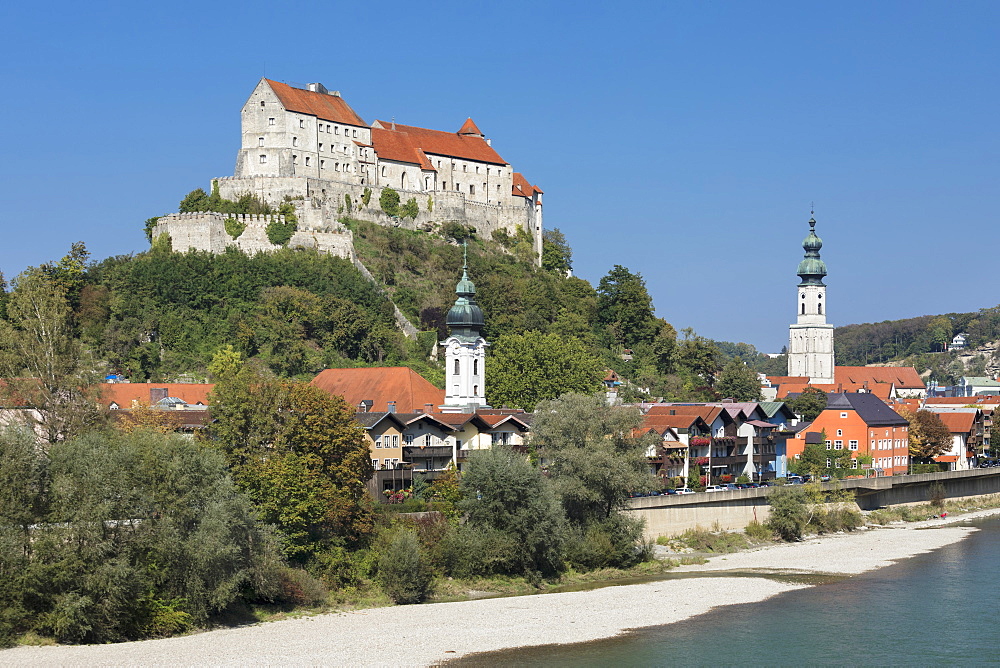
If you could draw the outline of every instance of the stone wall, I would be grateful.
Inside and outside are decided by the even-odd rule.
[[[383,188],[339,181],[306,177],[251,176],[247,177],[224,177],[216,180],[221,197],[233,200],[248,192],[276,207],[288,198],[295,204],[300,229],[335,231],[340,228],[339,218],[349,217],[386,226],[417,230],[431,230],[440,225],[454,221],[473,227],[479,237],[490,239],[494,231],[502,229],[513,235],[519,227],[531,234],[537,255],[541,255],[541,207],[522,197],[506,197],[507,204],[499,205],[470,200],[464,193],[451,191],[397,190],[402,205],[412,197],[417,203],[419,211],[415,219],[391,217],[380,208],[380,198]],[[366,186],[370,189],[369,203],[364,206],[362,199]],[[345,195],[351,198],[351,209],[347,208]]]

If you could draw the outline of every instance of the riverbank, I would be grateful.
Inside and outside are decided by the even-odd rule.
[[[718,606],[758,601],[808,585],[736,574],[729,576],[671,579],[585,591],[362,610],[286,620],[169,639],[96,646],[20,647],[0,652],[0,663],[23,665],[264,665],[312,664],[353,665],[429,665],[470,654],[524,646],[583,642],[615,636],[629,629],[667,624],[687,619]],[[674,571],[726,571],[776,573],[823,573],[856,574],[959,541],[976,529],[953,524],[1000,512],[996,508],[952,518],[859,531],[713,557],[705,565],[683,566]]]

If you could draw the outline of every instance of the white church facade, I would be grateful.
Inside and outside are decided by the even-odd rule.
[[[788,353],[788,376],[808,377],[811,384],[835,384],[834,338],[834,326],[826,322],[827,312],[826,287],[823,280],[827,273],[825,264],[820,258],[819,252],[822,247],[822,241],[815,233],[816,219],[809,219],[810,232],[803,242],[805,256],[798,266],[797,273],[801,279],[797,291],[797,321],[790,325]]]

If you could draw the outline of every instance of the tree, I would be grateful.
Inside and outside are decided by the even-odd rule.
[[[772,490],[768,495],[768,501],[770,505],[770,515],[765,525],[784,540],[789,541],[797,541],[801,539],[803,532],[809,521],[809,511],[807,505],[808,498],[806,492],[798,486],[794,487],[782,487]]]
[[[5,405],[25,407],[19,416],[49,442],[55,442],[100,426],[104,423],[105,415],[97,406],[99,376],[94,363],[89,360],[73,329],[72,313],[66,295],[67,281],[57,280],[43,269],[29,268],[16,278],[7,305],[8,320],[0,321],[0,376]]]
[[[473,451],[468,468],[461,478],[462,501],[460,507],[466,514],[466,524],[469,529],[496,533],[503,537],[507,544],[517,546],[504,566],[510,572],[518,574],[537,573],[547,576],[563,571],[564,531],[565,518],[550,485],[538,469],[530,464],[525,456],[502,446],[485,450]]]
[[[929,463],[932,458],[941,454],[950,449],[952,442],[952,436],[950,431],[936,414],[927,410],[919,410],[915,412],[901,410],[900,414],[909,421],[908,435],[909,439],[909,451],[912,458],[923,463]]]
[[[0,587],[0,627],[10,623],[16,633],[31,630],[68,642],[105,642],[172,634],[206,622],[210,614],[223,610],[238,599],[274,596],[280,557],[272,534],[257,521],[247,500],[234,487],[222,454],[183,437],[148,432],[90,434],[53,445],[47,455],[8,434],[0,436],[0,462],[13,455],[30,484],[21,484],[19,505],[32,516],[30,558],[22,560],[22,569]],[[13,585],[19,589],[20,603],[13,606],[4,597]],[[0,551],[0,571],[6,571],[7,551]],[[38,485],[40,470],[51,484]],[[6,530],[8,517],[2,517],[0,535]]]
[[[546,270],[566,275],[572,268],[572,250],[567,242],[564,234],[557,228],[543,230],[542,268]]]
[[[795,413],[801,416],[804,421],[813,422],[826,407],[827,401],[827,396],[825,392],[820,389],[807,385],[799,396],[786,402],[789,408]]]
[[[630,407],[607,406],[601,398],[579,394],[566,394],[557,399],[542,402],[536,407],[530,443],[548,463],[548,473],[571,521],[583,523],[593,519],[603,519],[624,508],[631,492],[647,488],[653,482],[646,466],[644,454],[645,446],[632,433],[641,425],[642,417],[638,409]]]
[[[733,358],[725,365],[716,382],[715,389],[722,398],[733,398],[739,401],[758,401],[762,399],[760,382],[756,373],[747,366],[744,362],[737,358]]]
[[[419,213],[419,208],[415,198],[409,198],[404,204],[398,207],[398,212],[401,217],[415,219]]]
[[[558,335],[531,331],[521,334],[504,334],[492,344],[487,361],[488,397],[492,404],[532,410],[539,401],[555,398],[569,392],[594,393],[600,390],[603,371],[600,361],[575,337],[564,338]]]
[[[598,296],[598,322],[605,330],[613,342],[623,346],[630,347],[640,342],[650,342],[655,337],[658,328],[653,309],[652,302],[641,274],[634,274],[624,267],[616,264],[609,273],[600,280],[597,290]]]
[[[852,458],[851,451],[846,449],[836,450],[826,444],[826,435],[824,430],[821,436],[821,442],[806,445],[800,457],[790,463],[789,468],[793,473],[810,475],[816,478],[825,475],[842,479],[852,467]]]
[[[645,557],[648,547],[641,546],[643,522],[622,513],[631,492],[650,489],[655,482],[648,472],[644,455],[648,443],[633,435],[643,419],[636,408],[609,407],[600,398],[577,394],[569,394],[554,400],[540,403],[537,407],[530,444],[547,463],[547,473],[566,513],[568,523],[567,558],[572,564],[588,568],[629,566]]]
[[[276,526],[285,539],[285,551],[290,559],[305,563],[322,551],[339,544],[355,545],[373,531],[371,512],[367,503],[366,482],[373,474],[369,451],[361,429],[354,421],[352,412],[341,397],[332,397],[316,387],[302,383],[281,382],[267,377],[251,365],[245,365],[238,373],[222,376],[213,393],[212,404],[213,425],[211,433],[228,457],[238,483],[256,505],[265,521]]]

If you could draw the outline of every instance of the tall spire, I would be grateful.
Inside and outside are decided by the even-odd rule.
[[[809,221],[810,230],[808,236],[803,240],[804,258],[798,265],[797,273],[803,281],[799,285],[823,285],[823,277],[827,275],[826,265],[820,258],[819,252],[823,245],[822,241],[815,233],[816,220],[811,217]]]
[[[451,330],[451,335],[462,340],[474,340],[480,337],[480,331],[484,324],[484,319],[482,311],[475,300],[476,289],[474,284],[468,276],[467,249],[467,244],[463,244],[463,272],[461,280],[456,284],[456,291],[457,299],[447,314],[446,323]]]

